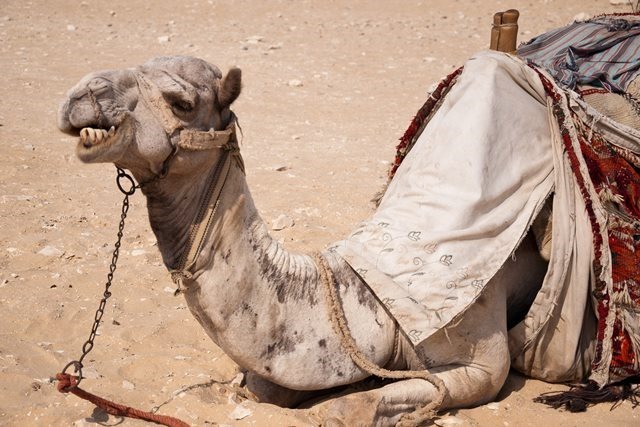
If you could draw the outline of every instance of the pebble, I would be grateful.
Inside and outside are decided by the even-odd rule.
[[[250,37],[249,37],[244,41],[249,44],[257,44],[263,41],[264,39],[264,37],[263,36],[255,35]]]
[[[491,402],[486,405],[486,408],[490,409],[495,411],[500,409],[500,404],[497,402]]]
[[[131,255],[134,256],[140,256],[146,254],[146,251],[143,249],[135,249],[131,251]]]
[[[272,230],[277,231],[283,230],[284,229],[293,227],[295,223],[294,220],[285,214],[281,214],[281,215],[276,218],[276,219],[272,221]]]
[[[288,82],[288,86],[293,87],[301,87],[303,86],[303,82],[301,80],[297,79],[293,79]]]
[[[58,257],[63,255],[63,252],[57,248],[53,246],[46,246],[37,253],[44,256],[53,257]]]
[[[437,419],[433,421],[435,425],[443,427],[444,426],[448,426],[461,425],[465,423],[463,419],[453,416]]]
[[[170,36],[166,35],[163,36],[159,36],[157,39],[160,44],[165,44],[171,41]]]
[[[188,356],[178,355],[173,358],[176,360],[188,360],[192,359]]]
[[[240,403],[229,415],[229,417],[235,420],[241,420],[251,415],[252,415],[252,411],[241,404]]]
[[[126,380],[123,380],[122,383],[122,388],[126,389],[127,390],[133,390],[135,389],[135,385],[132,383]]]
[[[69,24],[71,25],[67,25],[67,27],[66,27],[68,31],[72,31],[70,32],[76,31],[76,26]]]
[[[624,5],[628,5],[632,4],[632,0],[610,0],[610,4],[616,6]]]
[[[168,286],[163,289],[164,291],[165,292],[173,294],[175,292],[175,288],[173,288]]]

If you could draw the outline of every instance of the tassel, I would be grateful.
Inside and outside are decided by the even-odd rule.
[[[563,408],[571,412],[584,412],[588,407],[599,403],[608,402],[613,402],[612,410],[624,400],[629,400],[635,407],[640,405],[640,376],[629,378],[619,383],[609,384],[600,389],[595,382],[573,386],[567,391],[552,392],[544,393],[538,397],[534,398],[534,402],[548,405],[555,409]]]

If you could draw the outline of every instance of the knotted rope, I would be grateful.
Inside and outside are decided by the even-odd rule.
[[[58,382],[57,388],[61,393],[65,393],[69,392],[81,398],[90,402],[111,415],[138,419],[151,422],[169,427],[189,427],[189,424],[175,418],[144,411],[133,408],[113,402],[95,395],[77,387],[78,381],[76,376],[64,373],[59,373],[55,376]]]
[[[441,379],[425,370],[417,371],[413,370],[393,371],[382,368],[371,362],[357,346],[349,330],[342,305],[339,299],[335,277],[324,256],[319,253],[314,253],[313,256],[319,268],[321,280],[327,289],[326,300],[332,324],[338,335],[342,344],[355,364],[361,369],[368,373],[382,378],[395,379],[423,379],[434,385],[437,391],[435,399],[411,413],[403,415],[401,419],[397,425],[401,427],[414,427],[434,418],[447,393],[446,386]]]

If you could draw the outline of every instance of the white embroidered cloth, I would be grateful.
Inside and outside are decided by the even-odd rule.
[[[535,71],[512,56],[495,52],[481,52],[467,62],[457,82],[446,96],[396,173],[376,213],[361,224],[349,237],[330,248],[344,258],[361,276],[394,317],[416,347],[437,331],[455,321],[478,297],[486,285],[515,250],[557,182],[560,187],[554,199],[554,245],[547,277],[527,318],[510,333],[510,347],[515,366],[531,376],[560,380],[585,374],[583,369],[576,366],[576,355],[584,350],[580,343],[583,320],[588,297],[591,236],[583,212],[575,208],[581,197],[574,188],[572,174],[563,160],[562,147],[552,130],[545,92]],[[547,346],[562,354],[558,363],[545,354]],[[551,316],[561,317],[561,311],[567,318],[548,325]],[[576,237],[576,214],[581,225],[581,235]],[[573,298],[576,303],[565,304],[564,298]],[[576,252],[580,244],[584,249]]]

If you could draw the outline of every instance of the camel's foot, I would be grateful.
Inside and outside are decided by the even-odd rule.
[[[317,405],[311,411],[324,427],[381,426],[395,426],[404,414],[413,412],[416,408],[416,403],[396,399],[392,396],[387,396],[380,390],[374,390],[355,393],[329,400]]]

